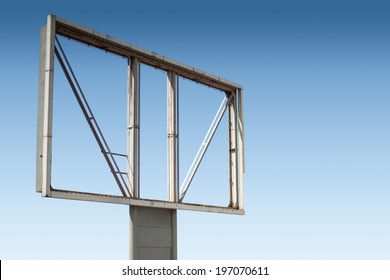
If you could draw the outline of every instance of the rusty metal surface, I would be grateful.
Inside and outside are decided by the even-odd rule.
[[[216,206],[199,204],[187,203],[177,203],[165,201],[158,200],[140,199],[135,199],[121,196],[107,195],[92,193],[64,190],[51,188],[51,198],[55,198],[76,200],[96,202],[129,205],[149,207],[156,208],[163,208],[183,210],[196,211],[218,213],[228,214],[243,215],[245,214],[245,211],[241,209],[237,209],[229,207]]]
[[[41,48],[38,127],[37,156],[37,191],[42,192],[42,196],[60,198],[153,207],[224,213],[231,214],[244,214],[243,198],[244,170],[244,136],[242,90],[241,86],[189,66],[177,62],[157,54],[118,40],[107,35],[62,19],[49,14],[48,23],[44,29],[42,38],[46,32],[46,37],[41,39]],[[130,196],[122,189],[123,197],[78,192],[55,190],[51,187],[51,138],[53,106],[52,101],[53,96],[54,58],[54,39],[57,34],[62,35],[94,47],[129,58],[129,67],[128,134],[128,148],[127,155],[129,162],[127,173],[129,178],[125,185],[130,191]],[[228,104],[230,117],[230,143],[235,144],[230,146],[230,178],[231,200],[228,207],[182,203],[183,197],[207,147],[209,140],[203,143],[205,147],[191,174],[189,183],[185,185],[185,190],[179,197],[178,188],[178,138],[178,127],[179,117],[176,111],[177,101],[171,102],[178,97],[177,89],[173,87],[178,77],[183,77],[220,90],[230,96]],[[163,201],[140,199],[139,168],[139,99],[140,91],[139,87],[140,73],[139,67],[141,63],[150,65],[168,72],[168,120],[170,120],[168,129],[169,157],[169,201]],[[106,154],[111,157],[116,154],[107,149]],[[126,173],[117,171],[116,170],[115,174],[122,175]],[[212,130],[210,140],[218,124]]]
[[[130,57],[138,58],[142,63],[168,71],[172,71],[181,76],[186,78],[206,85],[223,91],[234,91],[242,88],[242,86],[219,77],[205,72],[194,67],[189,66],[153,52],[146,50],[125,42],[121,41],[110,36],[73,23],[55,16],[56,22],[56,33],[66,37],[86,44],[123,57],[132,58]]]

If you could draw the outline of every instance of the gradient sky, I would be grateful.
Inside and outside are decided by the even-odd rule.
[[[236,216],[180,211],[178,222],[178,254],[180,259],[390,259],[390,253],[390,31],[390,5],[385,1],[235,1],[194,1],[188,4],[181,1],[98,1],[82,4],[78,1],[3,1],[0,10],[0,77],[1,151],[0,202],[0,259],[128,259],[128,207],[124,206],[41,198],[35,191],[35,161],[40,27],[46,23],[47,15],[51,13],[243,85],[245,97],[246,157],[245,192],[246,216]],[[64,80],[58,75],[55,86],[56,110],[53,143],[53,182],[60,188],[117,192],[113,179],[106,174],[107,170]],[[107,138],[115,151],[125,152],[126,60],[61,39],[85,92]],[[163,198],[166,188],[165,157],[165,77],[163,72],[147,67],[142,67],[142,143],[141,182],[147,196]],[[223,97],[216,91],[181,80],[181,129],[182,178]],[[220,203],[226,199],[226,125],[224,121],[187,196],[198,202]],[[56,74],[62,73],[57,65]]]

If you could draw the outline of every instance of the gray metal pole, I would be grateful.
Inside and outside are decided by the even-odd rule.
[[[238,111],[237,117],[238,115],[237,124],[238,128],[237,143],[238,151],[237,155],[238,165],[238,198],[239,196],[238,204],[238,208],[242,210],[244,209],[244,175],[245,169],[244,146],[244,119],[243,96],[243,90],[238,88],[237,92],[238,98],[238,103],[237,107]]]
[[[127,126],[128,166],[127,170],[128,178],[128,188],[130,191],[133,198],[140,198],[140,172],[139,168],[140,160],[140,64],[138,58],[132,58],[129,63],[128,70],[129,87],[128,92],[128,128]]]
[[[136,198],[140,198],[140,182],[139,178],[140,148],[140,64],[138,59],[134,58],[129,60],[128,71],[128,105],[127,150],[128,164],[127,168],[128,180],[128,188],[132,197]],[[129,259],[138,259],[138,212],[137,207],[130,206],[129,209],[130,221],[130,225],[129,229],[130,233],[129,240]]]
[[[229,104],[228,118],[229,132],[229,168],[230,172],[229,173],[230,195],[230,206],[234,208],[238,208],[238,189],[237,184],[238,186],[237,173],[237,140],[236,136],[237,128],[237,117],[236,104],[237,96],[235,92],[232,92],[231,95],[233,95]]]
[[[179,131],[178,124],[178,100],[177,75],[170,70],[167,75],[167,132],[168,138],[167,142],[168,158],[168,200],[172,202],[178,202],[179,196],[179,176],[178,147],[178,135]],[[177,259],[177,210],[170,210],[171,222],[171,259]]]
[[[171,71],[168,72],[167,83],[167,127],[168,141],[167,146],[168,154],[168,200],[172,202],[178,202],[178,187],[179,183],[178,164],[178,126],[177,124],[178,118],[177,89],[177,77],[175,73]]]
[[[51,168],[52,146],[52,126],[53,104],[53,94],[54,72],[54,61],[55,17],[49,15],[46,29],[47,35],[45,51],[45,61],[40,63],[45,63],[45,78],[43,92],[43,111],[42,130],[43,134],[42,153],[42,196],[50,196],[51,187]]]

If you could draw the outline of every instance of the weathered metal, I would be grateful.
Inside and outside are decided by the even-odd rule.
[[[237,104],[238,102],[237,111],[237,149],[238,149],[237,156],[238,164],[237,162],[238,178],[238,209],[243,210],[244,208],[244,182],[245,164],[245,160],[244,155],[245,157],[244,144],[244,117],[243,94],[243,88],[239,88],[237,91]]]
[[[182,77],[186,78],[223,91],[230,91],[242,88],[242,86],[195,68],[181,63],[158,54],[138,47],[123,41],[114,38],[110,36],[80,25],[76,24],[55,16],[50,17],[55,18],[56,26],[56,33],[69,38],[120,56],[130,58],[137,58],[142,63],[167,71],[171,71]]]
[[[130,259],[177,259],[177,210],[184,210],[243,215],[244,211],[244,115],[242,86],[160,55],[121,41],[104,34],[57,17],[49,14],[47,25],[41,29],[38,108],[36,191],[41,192],[44,197],[130,205]],[[107,195],[65,190],[54,188],[51,183],[52,133],[53,105],[54,61],[56,55],[78,102],[115,179],[123,196]],[[114,153],[109,148],[87,102],[74,73],[60,45],[56,46],[56,35],[60,35],[84,44],[95,47],[127,59],[128,65],[127,154]],[[140,100],[141,96],[140,83],[141,63],[166,71],[167,79],[167,176],[168,200],[149,200],[141,197],[140,170]],[[180,77],[217,89],[226,95],[209,129],[179,190],[179,93],[178,82]],[[228,111],[228,136],[229,180],[230,200],[227,206],[218,206],[188,203],[182,202],[226,110]],[[115,161],[114,156],[127,157],[127,172],[121,171]]]
[[[228,122],[229,144],[229,173],[230,195],[230,201],[229,206],[233,208],[238,208],[238,186],[237,175],[238,171],[237,164],[237,127],[236,94],[235,92],[231,93],[232,98],[229,104],[228,117]]]
[[[194,211],[216,213],[226,214],[241,215],[245,214],[245,211],[242,209],[237,209],[229,207],[225,207],[210,205],[188,203],[168,202],[170,201],[144,199],[140,198],[139,199],[120,196],[91,193],[75,191],[71,191],[59,189],[55,189],[51,188],[51,198],[67,199],[72,200],[86,201],[95,202],[117,204],[137,206],[157,208],[161,208]]]
[[[170,70],[167,74],[167,110],[168,114],[167,119],[167,137],[168,145],[167,149],[168,157],[168,200],[171,202],[178,202],[178,191],[179,177],[178,168],[179,164],[178,159],[178,105],[177,98],[178,100],[177,83],[177,77],[175,73]]]
[[[56,34],[62,35],[72,39],[128,58],[129,63],[128,72],[129,79],[128,102],[127,152],[128,164],[127,173],[128,179],[122,187],[120,181],[125,173],[114,168],[110,168],[120,187],[122,194],[136,199],[140,197],[140,102],[140,68],[141,62],[167,71],[168,135],[167,145],[168,159],[168,201],[173,202],[182,202],[185,195],[222,117],[225,110],[229,107],[229,176],[230,202],[226,208],[230,208],[243,210],[244,134],[242,95],[242,87],[236,84],[157,54],[118,40],[106,35],[49,14],[47,25],[42,30],[39,93],[38,134],[37,149],[37,177],[36,190],[46,197],[51,197],[51,157],[53,101],[54,56],[55,50],[55,38]],[[178,77],[183,77],[194,81],[223,91],[229,98],[218,112],[204,140],[182,185],[180,195],[178,190],[179,182],[179,153],[178,124],[179,120],[178,107],[178,91],[177,87]],[[116,166],[113,156],[117,154],[103,147],[105,157],[110,166]],[[93,121],[87,113],[87,121]],[[90,126],[94,128],[94,123]]]
[[[140,198],[140,168],[139,170],[140,162],[140,64],[138,58],[132,58],[128,64],[128,82],[129,86],[128,93],[128,112],[127,141],[128,164],[127,168],[128,180],[128,185],[133,198]]]
[[[38,192],[42,192],[42,196],[50,196],[51,172],[52,144],[52,128],[53,106],[53,92],[54,70],[54,50],[55,28],[55,19],[50,15],[46,26],[42,28],[41,35],[40,68],[39,99],[38,110],[43,113],[38,113],[37,150],[37,184],[36,189]]]

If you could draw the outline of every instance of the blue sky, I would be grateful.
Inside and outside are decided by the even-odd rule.
[[[384,1],[245,1],[213,3],[203,0],[185,4],[179,1],[136,1],[85,2],[54,1],[2,2],[0,12],[1,49],[0,56],[0,108],[2,131],[0,140],[2,151],[0,186],[0,259],[128,259],[128,210],[127,206],[45,199],[35,192],[35,160],[39,41],[39,31],[49,12],[240,84],[244,85],[246,134],[245,217],[192,212],[179,212],[178,251],[180,259],[390,259],[390,254],[390,129],[390,81],[390,6]],[[55,118],[53,168],[56,176],[53,180],[59,187],[116,192],[113,179],[105,174],[106,168],[63,79],[58,75],[55,88],[58,114]],[[103,130],[114,150],[125,152],[125,126],[126,60],[62,40],[77,74]],[[159,198],[165,196],[165,77],[163,72],[142,67],[142,147],[141,178],[145,194]],[[182,178],[222,98],[219,92],[181,80],[182,128],[181,134]],[[222,123],[189,194],[195,201],[220,203],[226,196],[226,124]]]

